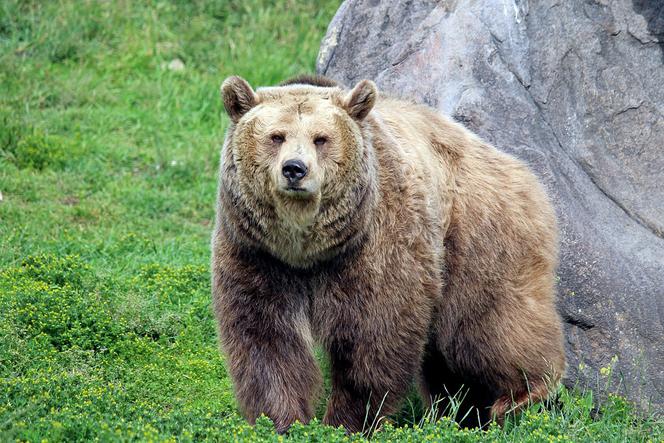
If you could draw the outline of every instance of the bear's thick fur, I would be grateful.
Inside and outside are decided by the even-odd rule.
[[[501,420],[510,409],[545,398],[564,372],[565,363],[560,320],[555,307],[555,272],[557,261],[557,234],[555,214],[540,184],[524,164],[487,144],[460,125],[423,106],[380,96],[372,82],[364,80],[348,92],[325,78],[305,77],[255,91],[242,78],[230,77],[222,85],[223,102],[231,121],[222,152],[216,226],[212,246],[213,299],[221,343],[240,407],[251,423],[263,412],[273,420],[278,431],[285,431],[295,420],[306,422],[312,418],[322,379],[312,349],[316,342],[330,355],[333,387],[323,422],[358,432],[377,415],[393,413],[414,380],[428,405],[442,397],[441,411],[449,395],[462,398],[461,417],[473,406],[463,424],[485,424],[493,416]]]

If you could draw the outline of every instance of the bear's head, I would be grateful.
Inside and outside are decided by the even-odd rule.
[[[357,214],[374,184],[370,130],[366,118],[375,103],[377,92],[374,83],[365,79],[348,92],[338,87],[298,84],[254,89],[241,77],[230,77],[223,82],[221,90],[224,107],[231,121],[222,153],[221,188],[234,203],[221,210],[235,212],[225,218],[239,235],[297,267],[308,266],[311,261],[333,253],[355,234],[363,218]]]

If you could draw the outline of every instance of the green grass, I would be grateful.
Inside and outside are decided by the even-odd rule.
[[[210,306],[208,261],[220,144],[228,121],[222,114],[218,91],[222,79],[231,74],[241,74],[254,85],[273,84],[293,74],[313,70],[318,44],[338,4],[338,0],[270,2],[263,0],[116,2],[62,0],[51,2],[4,0],[0,3],[0,218],[0,441],[151,440],[256,440],[345,441],[344,431],[322,426],[317,420],[306,426],[296,425],[285,438],[275,435],[267,418],[250,428],[238,414],[223,359],[219,354]],[[559,403],[546,410],[537,405],[502,428],[493,427],[486,431],[460,429],[448,419],[432,424],[408,404],[392,424],[386,424],[375,436],[376,440],[503,441],[664,440],[661,422],[638,416],[625,400],[612,396],[596,411],[591,395],[561,390]],[[184,71],[171,70],[167,67],[174,58],[184,62]]]

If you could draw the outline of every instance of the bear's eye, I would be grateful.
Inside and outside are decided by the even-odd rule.
[[[314,138],[314,144],[319,147],[324,145],[328,141],[326,137],[322,136],[321,136]]]
[[[285,140],[284,136],[283,136],[279,134],[273,134],[271,137],[272,142],[278,144],[280,144],[284,142]]]

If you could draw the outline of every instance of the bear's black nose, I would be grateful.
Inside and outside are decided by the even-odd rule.
[[[285,178],[291,183],[298,181],[305,177],[308,171],[307,167],[302,161],[298,160],[288,160],[283,163],[282,169],[282,173]]]

